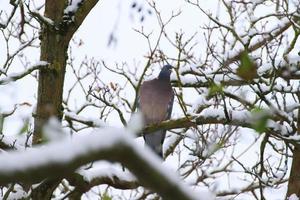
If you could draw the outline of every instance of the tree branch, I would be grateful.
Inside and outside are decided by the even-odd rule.
[[[11,75],[4,78],[0,79],[0,85],[8,84],[10,82],[18,80],[26,76],[27,75],[28,75],[34,71],[38,69],[40,69],[48,67],[49,64],[46,62],[40,62],[38,63],[34,65],[33,65],[24,71],[23,72],[11,74]]]
[[[68,6],[65,10],[65,13],[64,18],[66,18],[72,20],[68,30],[67,33],[67,38],[71,39],[73,35],[77,30],[80,26],[86,17],[89,13],[99,1],[100,0],[87,0],[85,1],[81,1],[78,6],[77,4],[78,9],[73,11],[69,13],[67,10]],[[69,23],[68,21],[67,23]]]
[[[85,170],[78,173],[75,173],[70,176],[66,178],[71,185],[76,187],[75,188],[72,192],[71,191],[70,197],[79,197],[83,194],[89,191],[92,187],[104,184],[106,184],[115,188],[120,189],[134,189],[142,185],[131,175],[131,173],[129,177],[127,173],[124,177],[124,171],[112,172],[111,168],[107,168],[109,169],[96,169],[101,172],[99,173],[98,173],[91,178],[87,178],[85,174]]]
[[[74,135],[71,140],[67,139],[62,141],[58,141],[47,145],[20,152],[18,151],[0,155],[0,184],[2,185],[17,181],[35,183],[47,178],[65,177],[81,166],[96,160],[105,159],[111,161],[116,161],[121,163],[134,173],[140,182],[147,187],[158,193],[164,199],[209,199],[209,197],[193,196],[194,192],[189,191],[187,187],[181,183],[181,181],[168,171],[161,167],[161,162],[150,150],[144,149],[136,145],[133,138],[130,133],[123,129],[118,129],[106,128],[108,129],[98,130],[90,134]]]

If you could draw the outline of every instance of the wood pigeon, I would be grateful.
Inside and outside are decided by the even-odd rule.
[[[148,125],[161,122],[170,118],[172,110],[174,98],[174,94],[170,82],[170,77],[171,71],[173,67],[170,65],[165,65],[162,69],[158,77],[158,78],[149,81],[145,81],[141,86],[139,92],[139,102],[138,107],[142,114],[145,125]],[[160,130],[155,132],[144,135],[144,139],[146,144],[156,153],[163,159],[162,145],[165,138],[166,130]]]

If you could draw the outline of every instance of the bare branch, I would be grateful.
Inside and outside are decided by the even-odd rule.
[[[33,65],[23,72],[12,74],[7,76],[7,77],[0,79],[0,85],[4,85],[9,83],[10,82],[18,80],[22,78],[36,70],[42,69],[48,67],[49,64],[46,62],[40,62],[38,63]]]

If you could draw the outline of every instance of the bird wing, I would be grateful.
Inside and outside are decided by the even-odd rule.
[[[174,95],[172,88],[169,81],[164,81],[156,79],[149,81],[145,81],[142,85],[140,89],[138,102],[139,110],[143,113],[144,121],[146,125],[157,123],[170,118],[172,110]],[[145,143],[152,149],[161,157],[163,157],[162,149],[162,145],[165,138],[166,130],[159,130],[153,133],[144,135]]]
[[[145,122],[147,125],[153,123],[157,123],[167,119],[170,118],[171,112],[172,112],[172,108],[174,96],[172,88],[169,82],[163,81],[157,80],[159,79],[155,79],[150,81],[145,81],[142,85],[140,89],[139,100],[139,107],[141,111],[143,114]]]

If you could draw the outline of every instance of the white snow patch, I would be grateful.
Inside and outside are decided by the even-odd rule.
[[[1,79],[0,80],[0,84],[6,84],[12,81],[18,77],[22,76],[22,75],[27,73],[37,67],[43,67],[48,65],[49,63],[44,61],[40,61],[32,65],[25,70],[21,72],[17,72],[11,73],[7,76]]]
[[[141,112],[137,112],[133,114],[132,115],[127,125],[127,129],[134,133],[139,133],[142,129],[144,125],[144,122],[143,117]]]
[[[119,164],[113,164],[109,162],[103,161],[99,161],[101,162],[94,163],[97,165],[92,168],[86,170],[82,169],[79,170],[79,174],[81,174],[84,178],[85,181],[90,182],[95,179],[101,177],[108,177],[112,179],[114,178],[112,177],[117,177],[122,180],[130,182],[131,181],[136,181],[136,179],[134,175],[124,168],[124,172],[122,168]]]
[[[288,199],[289,200],[299,200],[299,197],[295,194],[293,194],[289,196]]]
[[[66,111],[64,112],[65,116],[68,116],[75,121],[85,123],[92,123],[94,127],[105,127],[108,125],[105,122],[99,119],[95,119],[95,118],[79,116],[79,115],[73,112],[70,112]]]
[[[72,3],[65,8],[64,13],[66,14],[70,13],[74,13],[78,10],[79,6],[83,1],[84,0],[72,0]]]
[[[66,136],[66,135],[62,130],[61,124],[57,118],[56,117],[52,117],[47,121],[49,122],[45,124],[43,128],[43,132],[45,137],[50,141],[60,140]]]

